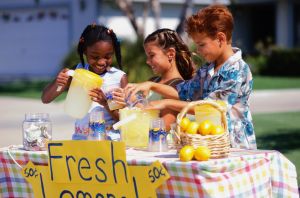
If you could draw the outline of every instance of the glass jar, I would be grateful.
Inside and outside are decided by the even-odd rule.
[[[30,151],[34,151],[47,150],[47,147],[48,143],[52,138],[52,125],[48,113],[26,113],[25,115],[25,119],[23,122],[23,145],[24,149]]]

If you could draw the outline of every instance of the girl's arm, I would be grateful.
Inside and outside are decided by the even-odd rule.
[[[136,93],[140,91],[144,93],[144,95],[148,95],[148,93],[151,89],[152,90],[158,93],[164,97],[165,98],[175,99],[179,99],[179,97],[177,91],[177,90],[172,87],[171,86],[159,83],[152,82],[150,81],[146,81],[146,82],[134,84],[132,83],[128,84],[125,88],[125,93],[127,96],[131,94],[131,95],[135,95]]]
[[[55,80],[55,81],[52,82],[45,87],[42,93],[41,99],[43,103],[48,103],[52,102],[52,101],[69,87],[71,82],[71,78],[67,73],[67,71],[70,69],[63,69],[58,75]],[[62,87],[59,89],[57,88]]]
[[[128,78],[126,74],[125,73],[122,77],[120,82],[121,88],[125,88],[127,86],[128,82]]]
[[[167,109],[172,110],[176,112],[180,112],[188,103],[189,102],[177,100],[171,99],[162,99],[164,100],[159,100],[150,102],[150,106],[146,109],[155,109],[162,110]]]

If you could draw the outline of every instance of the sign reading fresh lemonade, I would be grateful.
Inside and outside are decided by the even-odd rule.
[[[119,197],[156,197],[155,189],[168,179],[169,175],[160,162],[155,162],[149,166],[128,166],[126,161],[125,144],[122,142],[100,141],[53,141],[48,144],[48,154],[49,152],[48,166],[38,166],[30,162],[22,169],[22,174],[29,183],[31,183],[35,197],[48,198],[58,197],[59,198],[75,198],[79,197],[88,198],[101,198],[108,197],[112,198]]]

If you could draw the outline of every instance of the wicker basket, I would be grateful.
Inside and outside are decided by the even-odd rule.
[[[179,151],[182,147],[186,145],[190,145],[196,148],[199,146],[206,146],[210,149],[211,153],[211,158],[220,158],[227,157],[229,153],[230,145],[229,136],[226,117],[226,110],[221,106],[215,102],[214,101],[210,101],[200,100],[202,101],[197,101],[191,102],[178,114],[177,119],[177,131],[176,129],[178,141],[175,144],[177,150]],[[221,114],[221,122],[226,132],[220,135],[209,135],[203,136],[199,134],[189,134],[182,132],[180,127],[179,124],[186,114],[189,111],[196,106],[201,105],[206,105],[208,104],[216,108]]]

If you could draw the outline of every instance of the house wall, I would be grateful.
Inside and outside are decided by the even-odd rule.
[[[72,46],[77,44],[78,40],[83,29],[86,25],[96,21],[97,17],[97,0],[90,0],[82,10],[78,1],[66,0],[40,0],[39,5],[33,0],[2,0],[0,3],[0,41],[1,45],[0,56],[0,81],[9,81],[22,78],[53,78],[62,67],[61,62]]]
[[[134,40],[135,36],[134,32],[127,18],[116,8],[111,7],[106,0],[40,0],[38,5],[34,0],[0,0],[0,41],[1,45],[0,54],[0,81],[12,80],[22,78],[53,78],[62,67],[61,62],[72,46],[76,45],[82,31],[86,25],[95,22],[102,23],[113,29],[119,37]],[[265,26],[273,28],[274,41],[279,45],[285,47],[292,47],[300,45],[300,19],[299,14],[300,6],[298,1],[272,0],[234,0],[235,4],[243,8],[235,12],[235,28],[233,36],[233,44],[242,48],[244,52],[251,51],[256,41],[256,32],[255,28],[259,27],[255,25],[259,21],[253,21],[253,15],[257,15],[249,5],[259,7],[263,4],[274,5],[274,11],[275,15],[273,20],[269,20],[269,24],[274,23],[274,26]],[[178,18],[180,14],[183,0],[161,0],[161,16],[160,27],[166,28],[175,29],[178,23]],[[135,10],[139,23],[143,23],[143,3],[147,0],[133,0]],[[145,35],[147,35],[155,30],[153,14],[150,11],[149,16],[145,22]],[[193,13],[202,7],[216,1],[214,0],[194,0]],[[218,0],[219,3],[229,4],[229,0]],[[53,12],[57,14],[53,18]],[[11,17],[7,20],[7,14]],[[296,3],[296,8],[292,9]],[[268,32],[261,34],[270,34]]]

